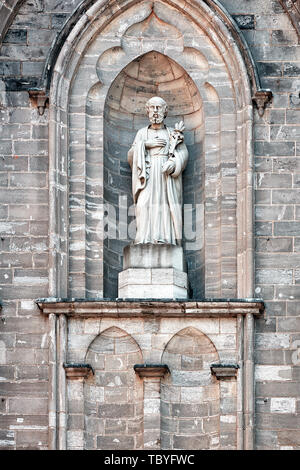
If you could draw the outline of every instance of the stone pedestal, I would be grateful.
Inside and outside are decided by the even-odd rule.
[[[125,298],[178,299],[188,299],[188,280],[182,247],[171,245],[163,245],[139,244],[126,246],[124,250],[123,266],[124,270],[119,275],[118,294],[119,298]]]

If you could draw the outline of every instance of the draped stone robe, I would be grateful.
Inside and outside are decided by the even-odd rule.
[[[172,159],[175,163],[175,171],[170,175],[162,172],[162,166],[168,161],[169,142],[172,129],[165,127],[156,131],[148,126],[138,131],[132,146],[128,153],[128,160],[132,170],[132,190],[134,202],[136,206],[136,221],[137,229],[135,243],[170,244],[181,244],[182,236],[182,172],[187,164],[188,152],[185,143],[180,143],[176,148]],[[156,136],[167,141],[166,147],[158,147],[151,149],[145,149],[146,140],[154,140]]]

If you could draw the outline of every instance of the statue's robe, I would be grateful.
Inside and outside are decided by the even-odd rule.
[[[167,161],[172,129],[166,127],[156,131],[147,126],[138,131],[132,146],[128,153],[128,160],[132,170],[132,190],[134,202],[136,206],[136,221],[137,229],[135,243],[170,244],[181,244],[182,236],[182,172],[187,164],[188,152],[185,143],[180,143],[176,148],[172,159],[175,163],[175,171],[170,175],[162,172],[162,167]],[[146,140],[154,140],[155,136],[167,140],[166,147],[158,147],[151,149],[145,149]]]

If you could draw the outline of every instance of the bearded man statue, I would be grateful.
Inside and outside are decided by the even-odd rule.
[[[141,129],[137,133],[133,144],[128,153],[128,160],[132,170],[132,189],[134,202],[136,206],[136,223],[137,229],[134,244],[160,244],[181,245],[182,237],[182,173],[187,163],[188,153],[182,132],[184,128],[182,121],[175,125],[175,129],[168,128],[164,123],[168,110],[167,104],[161,97],[152,97],[146,104],[150,125]]]

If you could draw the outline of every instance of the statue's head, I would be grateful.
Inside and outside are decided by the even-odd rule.
[[[167,115],[168,111],[168,106],[167,104],[162,98],[158,97],[153,97],[148,100],[146,104],[146,108],[149,118],[150,122],[153,124],[161,124]]]

